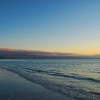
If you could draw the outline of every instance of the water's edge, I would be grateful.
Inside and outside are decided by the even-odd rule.
[[[77,99],[80,100],[99,100],[100,96],[100,94],[95,94],[88,92],[87,92],[83,90],[77,90],[72,87],[68,87],[60,84],[58,82],[57,84],[49,81],[50,80],[47,80],[42,77],[36,76],[35,74],[34,76],[28,73],[29,72],[20,71],[20,69],[5,67],[0,67],[1,68],[2,68],[15,73],[28,80],[29,81],[36,83],[47,89],[52,90],[52,91],[60,93],[64,95],[69,96],[77,100]]]

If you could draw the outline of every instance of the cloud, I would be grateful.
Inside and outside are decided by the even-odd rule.
[[[89,56],[75,54],[73,53],[69,53],[55,52],[47,52],[43,51],[29,50],[16,49],[8,48],[0,48],[0,56],[4,57],[5,58],[84,58],[85,56],[85,58]]]
[[[7,52],[5,51],[10,52],[14,52],[15,50],[16,49],[8,48],[0,48],[0,52],[5,52],[3,51]]]
[[[16,53],[14,54],[18,53],[16,54],[20,53],[30,55],[43,55],[56,56],[75,56],[77,54],[72,53],[68,53],[54,52],[48,52],[42,51],[28,50],[17,49],[7,48],[0,48],[0,53],[4,52],[2,53],[9,53],[7,54],[12,53]]]

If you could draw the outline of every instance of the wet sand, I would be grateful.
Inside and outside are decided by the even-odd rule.
[[[59,93],[54,92],[44,88],[43,87],[39,85],[34,83],[27,80],[22,77],[19,76],[19,75],[9,71],[0,68],[0,100],[76,100],[66,96]]]

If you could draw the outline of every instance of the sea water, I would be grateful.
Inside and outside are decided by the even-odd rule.
[[[0,67],[8,70],[18,74],[23,77],[29,80],[30,81],[34,82],[38,84],[39,84],[45,88],[46,88],[53,91],[63,94],[67,96],[70,96],[76,99],[81,100],[100,100],[100,59],[12,59],[6,60],[8,59],[2,59],[4,60],[0,60]]]

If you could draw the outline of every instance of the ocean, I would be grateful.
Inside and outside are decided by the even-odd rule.
[[[45,88],[59,93],[63,95],[70,96],[73,98],[75,98],[77,100],[100,100],[100,59],[1,59],[0,62],[0,67],[8,70],[18,74],[24,78],[30,81],[38,84]]]

